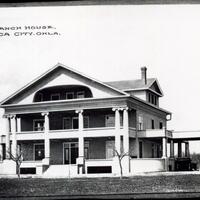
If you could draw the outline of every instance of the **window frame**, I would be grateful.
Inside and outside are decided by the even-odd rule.
[[[63,117],[63,125],[62,123],[63,130],[68,130],[72,129],[72,123],[71,117]],[[63,126],[65,125],[64,120],[65,120],[68,119],[70,120],[70,126],[71,128],[67,129]]]
[[[89,128],[90,127],[90,123],[89,116],[83,116],[83,128]],[[88,127],[84,127],[84,120],[87,119],[88,121]]]
[[[163,122],[160,121],[159,124],[159,129],[163,129],[164,125],[163,127]]]
[[[71,100],[69,99],[74,99],[75,95],[74,96],[74,92],[66,92],[66,99]],[[68,93],[69,94],[72,94],[73,98],[67,98]]]
[[[105,116],[105,127],[115,127],[115,119],[115,115],[113,114],[108,114],[106,115]],[[114,125],[112,126],[107,126],[107,117],[108,117],[111,116],[114,118],[114,122],[113,123]]]
[[[153,119],[151,119],[151,129],[155,129],[155,120]]]
[[[38,100],[40,96],[40,100],[37,102],[41,102],[44,101],[44,97],[43,93],[39,92],[38,95]]]
[[[85,91],[79,91],[76,93],[77,99],[85,98]],[[80,96],[80,93],[83,93],[83,97],[78,97],[79,94]]]
[[[139,115],[138,118],[138,130],[144,130],[144,120],[143,115]]]
[[[44,127],[45,120],[43,119],[33,119],[33,131],[39,131],[35,129],[35,123],[41,121],[43,121],[43,130],[38,130],[40,131],[44,131],[45,125]]]
[[[37,160],[35,159],[35,150],[37,149],[34,147],[38,145],[43,145],[44,146],[44,158],[43,159],[45,158],[45,146],[44,146],[44,143],[34,143],[34,146],[33,146],[33,159],[34,161],[40,161],[40,160]],[[41,160],[42,160],[42,159]]]
[[[75,119],[79,120],[79,118],[77,117],[72,117],[72,129],[74,130],[78,130],[79,129],[79,125],[77,129],[73,128],[74,123],[73,120]]]
[[[51,101],[56,101],[60,100],[60,93],[52,93],[50,96]],[[52,97],[54,96],[58,96],[59,98],[57,100],[53,100]]]

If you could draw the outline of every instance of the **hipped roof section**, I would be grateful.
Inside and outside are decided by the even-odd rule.
[[[158,90],[157,94],[160,96],[163,96],[163,93],[161,88],[159,84],[157,79],[155,78],[149,78],[148,77],[146,85],[142,79],[130,80],[115,81],[109,82],[104,82],[107,84],[115,88],[125,92],[128,91],[146,90],[150,90],[152,91],[151,87],[155,84],[157,86]]]

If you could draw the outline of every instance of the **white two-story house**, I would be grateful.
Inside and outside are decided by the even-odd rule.
[[[119,175],[119,165],[116,151],[120,153],[126,152],[130,156],[125,156],[122,161],[123,171],[125,175],[129,175],[135,172],[156,171],[164,171],[168,170],[169,164],[173,159],[167,158],[167,143],[171,144],[171,152],[173,152],[173,142],[171,142],[172,133],[167,130],[167,121],[171,119],[171,113],[161,108],[159,104],[159,98],[164,95],[156,78],[147,78],[146,67],[141,68],[141,78],[137,80],[130,80],[110,82],[102,82],[81,73],[62,64],[58,64],[1,102],[1,106],[4,110],[4,117],[5,132],[1,133],[0,142],[0,174],[12,174],[16,173],[16,167],[8,152],[12,152],[14,156],[22,151],[23,159],[20,170],[22,174],[37,174],[45,177],[52,176],[88,176],[91,174],[102,174]]]

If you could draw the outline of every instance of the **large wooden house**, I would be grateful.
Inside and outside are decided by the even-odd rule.
[[[34,80],[0,103],[5,112],[4,117],[6,131],[1,134],[0,141],[0,174],[16,174],[16,168],[15,164],[10,158],[10,152],[15,156],[21,151],[23,156],[23,161],[21,165],[21,173],[37,174],[46,177],[75,176],[110,175],[119,175],[120,171],[117,153],[121,154],[126,153],[130,156],[126,156],[122,159],[123,173],[126,175],[130,175],[136,172],[159,171],[165,171],[173,168],[174,146],[171,132],[167,130],[167,121],[171,119],[171,113],[161,108],[159,104],[159,98],[163,96],[163,93],[157,79],[153,78],[147,78],[146,67],[141,67],[141,78],[137,80],[129,80],[110,82],[102,82],[81,73],[62,64],[58,64],[42,75]],[[167,155],[167,143],[170,143],[170,159]]]

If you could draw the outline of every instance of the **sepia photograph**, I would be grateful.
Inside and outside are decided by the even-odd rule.
[[[200,4],[196,1],[127,0],[88,1],[46,1],[36,2],[32,1],[0,3],[0,148],[0,199],[157,199],[200,199],[200,116],[200,41]]]

